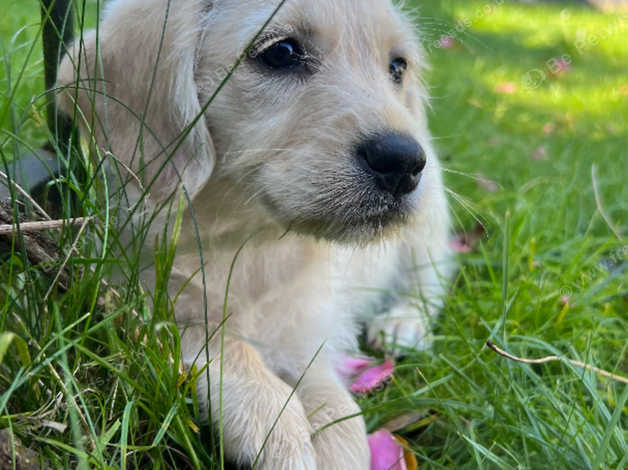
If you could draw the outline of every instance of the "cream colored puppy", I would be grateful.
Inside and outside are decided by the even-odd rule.
[[[84,135],[93,134],[99,147],[111,152],[120,165],[127,194],[148,191],[143,209],[155,208],[184,187],[190,199],[170,285],[183,338],[185,359],[202,366],[206,359],[205,306],[211,331],[220,325],[228,271],[238,247],[245,244],[233,271],[225,333],[222,401],[226,452],[233,461],[246,466],[254,461],[282,408],[288,402],[261,455],[258,469],[363,470],[370,466],[364,420],[358,415],[315,433],[331,422],[360,412],[336,371],[340,353],[356,349],[357,317],[365,312],[386,310],[369,324],[368,339],[377,346],[392,344],[420,348],[430,345],[428,319],[438,310],[447,272],[449,218],[438,161],[432,147],[425,117],[426,94],[418,78],[425,61],[412,27],[397,7],[387,0],[288,0],[273,18],[279,0],[116,0],[109,2],[97,36],[91,32],[62,65],[61,84],[69,88],[60,101],[68,113],[81,109]],[[200,383],[200,402],[211,405],[211,417],[219,416],[220,341],[215,336],[208,344],[210,384]],[[235,62],[255,37],[250,50],[208,108],[204,109]],[[149,269],[144,275],[147,287],[153,286]],[[287,400],[301,378],[296,394]]]

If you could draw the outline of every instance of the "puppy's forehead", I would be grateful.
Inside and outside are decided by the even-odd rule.
[[[338,41],[343,39],[373,37],[380,39],[397,38],[401,37],[400,30],[403,26],[397,11],[389,1],[385,0],[325,0],[321,1],[299,0],[288,0],[283,9],[277,15],[277,22],[284,22],[294,25],[300,25],[311,30],[312,35],[326,38],[332,41]]]
[[[410,56],[418,54],[416,37],[412,27],[397,7],[387,0],[287,0],[273,18],[269,25],[270,29],[309,36],[323,49],[331,50],[340,47],[359,47],[364,51],[387,51]],[[223,0],[231,5],[238,12],[240,19],[246,18],[244,22],[246,26],[240,30],[244,41],[249,40],[269,18],[279,3],[260,0],[247,1]]]

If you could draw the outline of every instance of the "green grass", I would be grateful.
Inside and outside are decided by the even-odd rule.
[[[563,363],[529,366],[502,359],[484,345],[488,339],[517,355],[536,358],[554,354],[589,363],[619,375],[628,376],[628,242],[618,239],[601,215],[593,189],[592,168],[595,164],[601,205],[619,234],[625,234],[628,211],[628,41],[628,15],[603,14],[576,4],[528,5],[517,2],[419,2],[426,45],[431,53],[432,130],[443,159],[458,231],[471,231],[480,220],[487,233],[472,253],[460,256],[461,267],[437,327],[438,340],[431,353],[412,354],[399,364],[393,383],[361,401],[370,431],[401,414],[420,410],[428,419],[399,431],[408,440],[423,469],[623,469],[628,467],[628,386]],[[50,281],[39,269],[24,264],[19,248],[2,255],[0,278],[0,428],[8,428],[56,468],[219,468],[210,430],[197,428],[191,376],[178,363],[178,337],[168,302],[161,302],[151,313],[135,282],[122,292],[123,300],[102,296],[101,277],[114,261],[97,241],[104,233],[92,224],[78,243],[80,253],[69,264],[74,280],[67,291],[42,302]],[[13,158],[17,140],[35,148],[45,141],[43,82],[37,3],[0,0],[0,148],[3,158]],[[456,34],[456,47],[447,49],[432,47],[442,35],[452,34],[458,21],[467,26]],[[566,75],[552,76],[551,60],[565,56],[571,64]],[[160,244],[156,255],[165,271],[173,248]],[[89,192],[85,213],[101,213],[102,204]],[[478,174],[498,184],[497,191],[477,182]],[[77,233],[67,233],[62,240],[69,247]],[[51,422],[68,426],[63,433]]]

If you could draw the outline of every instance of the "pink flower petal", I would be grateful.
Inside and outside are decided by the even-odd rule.
[[[337,371],[340,375],[342,377],[346,379],[352,379],[370,367],[375,360],[372,358],[363,356],[357,357],[346,356],[342,359],[341,363],[337,367]]]
[[[453,252],[463,254],[472,252],[480,242],[485,233],[485,229],[482,225],[478,224],[470,233],[458,233],[449,243]]]
[[[350,391],[357,394],[362,394],[367,393],[378,387],[388,381],[393,376],[395,367],[394,361],[390,360],[390,359],[381,364],[370,368],[360,374],[350,387]]]
[[[548,159],[547,154],[547,150],[545,146],[539,146],[536,150],[532,156],[532,159],[536,161],[544,161]]]
[[[407,466],[404,457],[404,451],[401,445],[397,442],[389,431],[385,430],[380,430],[368,436],[368,440],[371,453],[371,470],[407,470]]]
[[[473,249],[462,237],[458,237],[458,238],[450,241],[450,247],[454,253],[462,254],[466,254],[471,253]]]
[[[438,44],[438,46],[443,49],[450,49],[456,46],[455,39],[451,36],[443,36],[439,39]]]
[[[499,84],[495,87],[495,91],[499,93],[506,94],[514,94],[517,90],[517,85],[511,82],[503,82]]]
[[[476,176],[478,185],[481,189],[485,190],[491,193],[495,193],[499,191],[500,187],[498,183],[490,179],[484,175],[479,172]]]
[[[545,135],[549,135],[553,134],[556,129],[556,125],[553,123],[549,123],[549,122],[545,124],[543,128],[543,131]]]
[[[557,68],[558,69],[565,72],[569,70],[571,66],[570,65],[568,62],[563,59],[558,59],[555,64]]]

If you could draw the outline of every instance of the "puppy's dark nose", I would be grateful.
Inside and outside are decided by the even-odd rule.
[[[358,146],[358,157],[364,160],[369,170],[375,177],[378,185],[381,189],[390,193],[394,196],[399,197],[408,194],[417,188],[421,177],[421,173],[426,165],[426,156],[424,151],[417,141],[409,136],[393,133],[387,133],[368,138]]]

